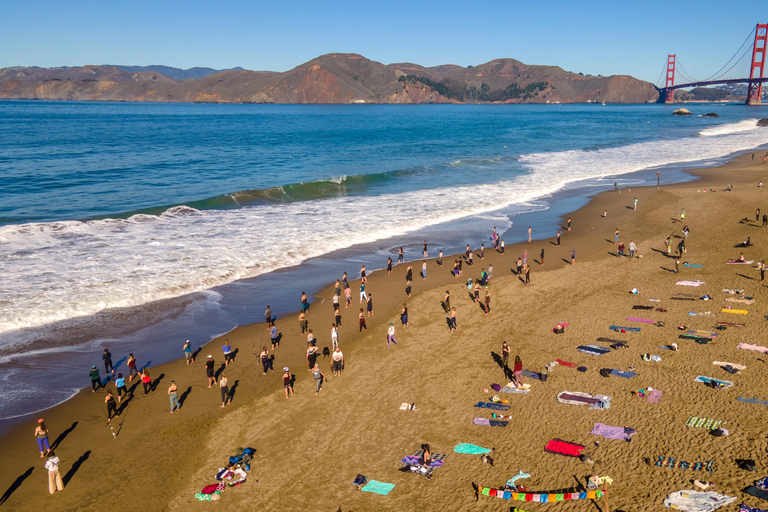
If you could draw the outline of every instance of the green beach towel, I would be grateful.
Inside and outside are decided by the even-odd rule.
[[[686,426],[694,428],[704,428],[708,430],[713,430],[718,428],[726,422],[722,421],[718,421],[702,417],[691,416],[686,423]]]
[[[363,491],[372,492],[383,495],[387,495],[395,486],[394,484],[387,483],[370,480],[361,490]]]
[[[453,448],[456,453],[471,454],[485,454],[490,452],[491,450],[476,445],[464,443],[460,443]]]

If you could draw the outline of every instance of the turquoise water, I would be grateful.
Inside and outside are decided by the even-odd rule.
[[[0,378],[0,419],[68,397],[81,384],[72,373],[107,345],[114,354],[137,346],[156,362],[179,356],[146,343],[189,337],[192,331],[202,342],[239,324],[259,320],[263,307],[252,296],[264,297],[284,270],[304,262],[292,285],[316,290],[338,272],[338,258],[352,265],[367,261],[375,268],[396,245],[406,245],[406,255],[418,256],[420,239],[428,234],[434,250],[459,251],[480,230],[498,226],[509,243],[519,236],[515,222],[523,212],[576,209],[592,189],[635,181],[637,171],[659,168],[713,164],[732,154],[768,143],[768,130],[754,127],[762,109],[733,105],[694,105],[694,114],[717,111],[721,119],[671,116],[673,107],[661,105],[437,105],[403,106],[355,105],[328,106],[0,102],[0,269],[5,277],[0,293],[0,367],[24,360],[27,370],[7,369]],[[65,353],[71,367],[57,383],[61,392],[43,399],[9,386],[44,373],[52,353],[59,363]],[[293,304],[273,302],[275,311],[288,312]]]

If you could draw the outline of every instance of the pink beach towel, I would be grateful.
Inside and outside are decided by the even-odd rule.
[[[766,353],[768,353],[768,347],[761,346],[744,343],[740,343],[737,348],[741,349],[761,352]]]
[[[647,402],[653,403],[657,403],[661,400],[660,399],[663,394],[663,392],[657,389],[653,389],[648,395],[647,398]]]

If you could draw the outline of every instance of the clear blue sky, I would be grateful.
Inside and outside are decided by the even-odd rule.
[[[729,3],[705,0],[695,2],[618,0],[592,2],[551,0],[547,2],[506,0],[492,2],[396,0],[381,2],[323,0],[307,1],[260,1],[136,0],[123,2],[42,0],[0,1],[0,66],[76,66],[88,64],[163,65],[185,68],[196,66],[285,71],[326,52],[354,52],[384,63],[413,62],[428,66],[442,64],[476,65],[496,58],[511,57],[528,64],[550,64],[586,74],[627,74],[656,83],[668,53],[676,53],[687,71],[697,79],[711,75],[731,57],[757,22],[768,22],[768,0],[752,0]]]

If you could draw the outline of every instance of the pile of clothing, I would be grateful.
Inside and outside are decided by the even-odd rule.
[[[246,482],[251,461],[256,450],[252,448],[238,448],[236,455],[229,457],[228,462],[226,467],[219,467],[215,477],[218,483],[205,486],[195,497],[201,501],[218,501],[222,492],[228,487],[237,487]]]

